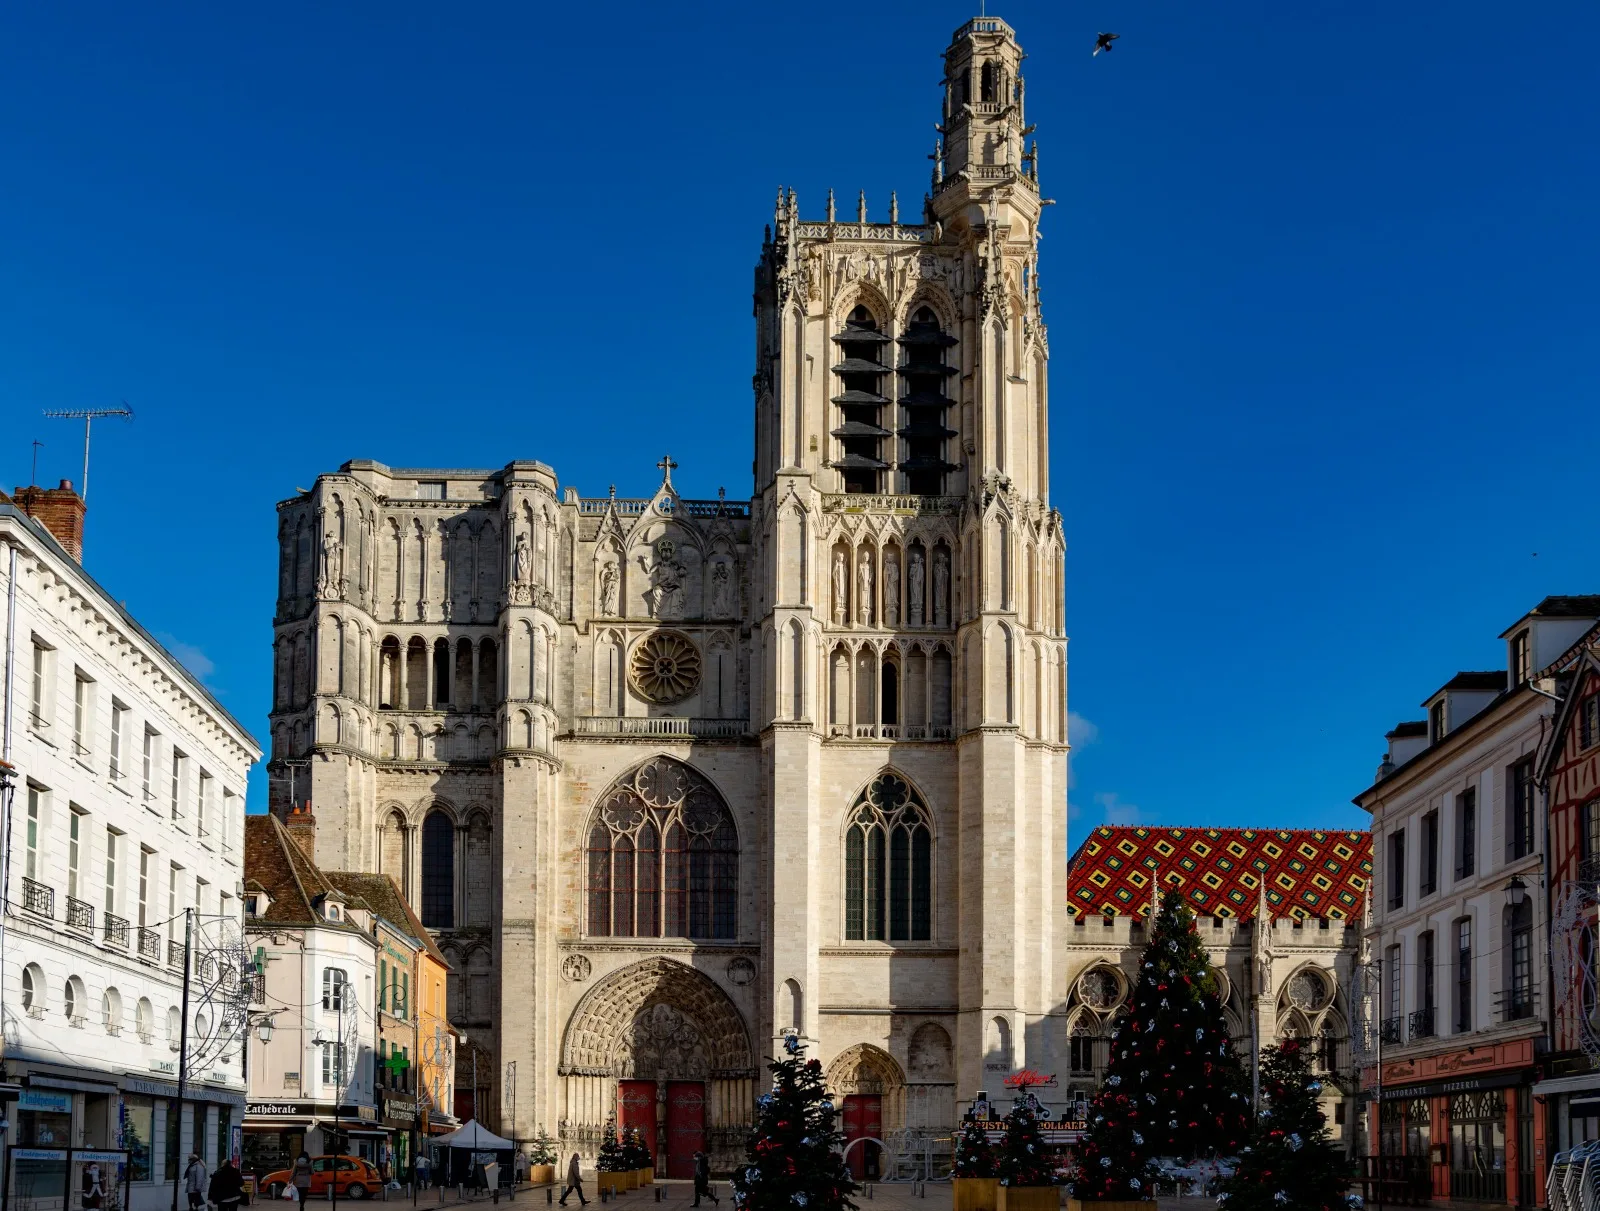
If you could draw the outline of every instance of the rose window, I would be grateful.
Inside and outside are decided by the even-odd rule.
[[[678,632],[661,630],[647,635],[636,647],[630,665],[631,677],[635,689],[646,700],[659,704],[669,704],[687,698],[698,687],[701,676],[701,659],[698,649],[688,637]]]
[[[1085,973],[1079,980],[1078,989],[1080,1000],[1087,1006],[1098,1011],[1104,1011],[1116,1003],[1119,993],[1119,985],[1115,976],[1109,971],[1103,968],[1098,968]]]
[[[1321,978],[1309,971],[1302,971],[1294,976],[1289,983],[1288,992],[1289,1000],[1294,1006],[1303,1010],[1315,1010],[1322,1007],[1326,994],[1326,987]]]

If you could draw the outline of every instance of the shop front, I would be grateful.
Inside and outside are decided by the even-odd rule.
[[[1480,1046],[1463,1051],[1384,1064],[1380,1109],[1375,1124],[1369,1115],[1370,1153],[1384,1157],[1386,1173],[1407,1175],[1434,1198],[1528,1207],[1541,1201],[1537,1176],[1544,1168],[1545,1141],[1534,1111],[1533,1041],[1521,1040],[1512,1043]],[[1365,1073],[1368,1095],[1378,1095],[1374,1069]]]
[[[378,1124],[375,1106],[295,1100],[247,1103],[243,1125],[243,1173],[256,1178],[289,1167],[302,1151],[312,1156],[331,1154],[353,1155],[377,1165],[388,1132]]]
[[[387,1133],[383,1154],[380,1155],[380,1170],[388,1181],[407,1181],[417,1144],[418,1124],[418,1110],[414,1096],[386,1091],[383,1095],[382,1126]]]
[[[1538,1082],[1533,1088],[1534,1096],[1545,1104],[1552,1155],[1567,1151],[1581,1143],[1600,1139],[1600,1073],[1584,1073],[1551,1078]]]

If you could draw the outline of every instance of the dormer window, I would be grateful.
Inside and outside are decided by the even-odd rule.
[[[1516,634],[1510,641],[1511,653],[1511,669],[1513,686],[1519,686],[1525,684],[1530,680],[1532,671],[1530,629],[1524,629]]]
[[[332,901],[325,904],[325,918],[331,922],[340,922],[342,918],[340,906]]]
[[[1584,698],[1579,705],[1579,744],[1581,749],[1587,749],[1600,742],[1600,692]]]
[[[244,906],[247,917],[255,918],[260,915],[258,906],[259,900],[256,895],[251,894],[244,897]]]
[[[1429,733],[1430,743],[1436,744],[1443,739],[1446,733],[1446,700],[1442,697],[1430,707],[1429,720]]]

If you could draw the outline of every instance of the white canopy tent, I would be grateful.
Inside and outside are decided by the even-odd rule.
[[[503,1138],[484,1128],[474,1118],[452,1133],[427,1139],[427,1143],[432,1146],[468,1149],[477,1152],[490,1152],[515,1148],[513,1142]]]

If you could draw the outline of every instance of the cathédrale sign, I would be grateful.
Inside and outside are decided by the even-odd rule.
[[[332,1103],[321,1103],[310,1101],[274,1101],[270,1102],[247,1102],[245,1109],[247,1115],[266,1117],[336,1117],[349,1120],[370,1120],[375,1118],[375,1108],[371,1106],[348,1104],[335,1107]]]

